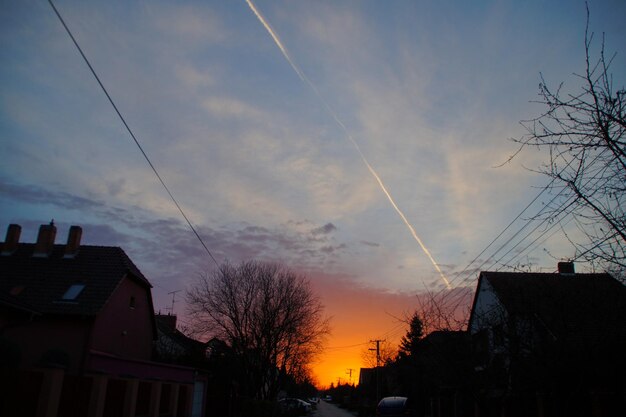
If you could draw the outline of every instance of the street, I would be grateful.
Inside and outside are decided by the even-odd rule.
[[[340,408],[336,405],[325,401],[320,401],[317,405],[317,410],[313,411],[312,416],[319,417],[355,417],[356,413],[352,413],[344,409]]]

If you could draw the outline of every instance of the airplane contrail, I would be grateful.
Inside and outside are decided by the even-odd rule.
[[[246,0],[248,5],[255,15],[265,28],[268,32],[288,62],[300,78],[310,84],[308,80],[300,70],[296,64],[292,61],[286,49],[283,45],[279,38],[275,33],[269,23],[267,22],[251,0]]]
[[[363,162],[378,184],[392,206],[404,222],[413,237],[439,274],[448,289],[452,289],[450,283],[429,251],[423,242],[419,237],[411,224],[395,202],[381,179],[364,155],[355,139],[352,137],[347,128],[327,102],[323,98],[315,86],[291,58],[287,50],[276,33],[251,0],[245,0],[252,11],[270,35],[284,57],[301,80],[309,86],[320,101],[329,114],[341,128],[344,132],[347,138],[354,146]]]

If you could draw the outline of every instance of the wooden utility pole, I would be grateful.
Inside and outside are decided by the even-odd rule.
[[[372,351],[376,350],[376,366],[375,370],[376,384],[376,401],[377,403],[380,399],[380,374],[379,376],[380,370],[379,371],[380,365],[380,343],[384,341],[385,340],[377,339],[373,340],[369,341],[372,343],[376,343],[376,347],[375,349],[371,348],[368,350]]]

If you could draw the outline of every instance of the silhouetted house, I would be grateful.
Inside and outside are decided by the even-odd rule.
[[[360,368],[358,386],[358,397],[359,407],[363,407],[365,409],[375,410],[375,407],[382,397],[389,395],[389,391],[387,387],[387,380],[386,375],[390,373],[383,367],[374,367],[372,368]],[[335,401],[340,400],[342,399],[334,398]]]
[[[474,365],[478,379],[481,415],[567,416],[586,415],[619,415],[618,410],[624,410],[626,391],[626,287],[608,274],[575,274],[573,264],[561,263],[556,274],[541,273],[481,272],[472,308],[468,329],[471,335],[475,361]]]
[[[363,407],[362,413],[368,414],[375,411],[375,408],[381,398],[389,396],[405,396],[408,394],[403,389],[399,388],[397,369],[391,361],[384,364],[386,365],[370,368],[360,368],[358,386],[356,394],[359,407]]]
[[[470,394],[472,385],[471,350],[469,335],[466,331],[433,331],[420,341],[416,354],[417,368],[415,378],[419,379],[419,392],[415,393],[414,402],[425,415],[436,417],[456,417],[472,415],[474,402]]]
[[[177,316],[170,314],[166,315],[156,314],[157,336],[157,340],[155,344],[156,355],[159,361],[192,366],[202,366],[207,358],[207,344],[188,337],[176,328]]]
[[[153,346],[157,333],[151,294],[151,285],[120,247],[88,246],[80,244],[82,229],[76,225],[70,228],[67,245],[55,245],[56,226],[41,225],[36,244],[19,243],[21,226],[10,224],[5,241],[0,248],[0,355],[3,359],[1,415],[40,416],[113,416],[158,415],[191,416],[194,387],[200,385],[196,395],[202,394],[202,381],[196,381],[193,368],[168,365],[152,361]]]
[[[441,330],[432,332],[418,341],[414,343],[409,353],[398,355],[394,362],[387,365],[388,375],[385,395],[398,396],[405,396],[411,399],[412,408],[415,416],[446,417],[452,417],[473,416],[474,401],[471,394],[473,370],[471,363],[471,348],[469,334],[464,331]]]
[[[376,380],[376,368],[360,368],[359,377],[359,383],[357,383],[361,386],[375,386]]]
[[[223,357],[231,352],[230,347],[223,341],[216,337],[214,337],[205,343],[206,347],[206,351],[205,351],[207,359],[217,359]]]

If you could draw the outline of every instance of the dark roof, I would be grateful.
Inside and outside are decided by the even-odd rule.
[[[430,333],[422,339],[430,343],[436,345],[440,345],[452,343],[462,344],[468,342],[468,333],[465,331],[439,330]]]
[[[481,272],[479,280],[488,280],[509,315],[522,316],[532,319],[543,327],[555,337],[568,339],[616,337],[623,339],[626,335],[626,287],[607,273],[584,274],[485,272]]]
[[[118,247],[90,246],[82,245],[73,257],[64,257],[65,245],[55,245],[48,257],[33,257],[34,244],[22,243],[13,254],[0,254],[0,303],[6,306],[16,305],[22,308],[26,306],[43,314],[68,314],[95,315],[100,311],[125,276],[148,288],[152,286],[122,249]],[[74,300],[63,300],[63,296],[70,287],[77,284],[83,284],[84,288]]]
[[[14,296],[0,292],[0,307],[11,310],[21,313],[30,315],[31,314],[38,314],[40,313],[27,303],[21,300]]]
[[[171,325],[169,318],[177,316],[171,316],[155,315],[157,327],[160,333],[170,338],[174,341],[181,347],[189,351],[199,350],[202,351],[206,348],[207,344],[196,340],[189,337],[184,334]]]

